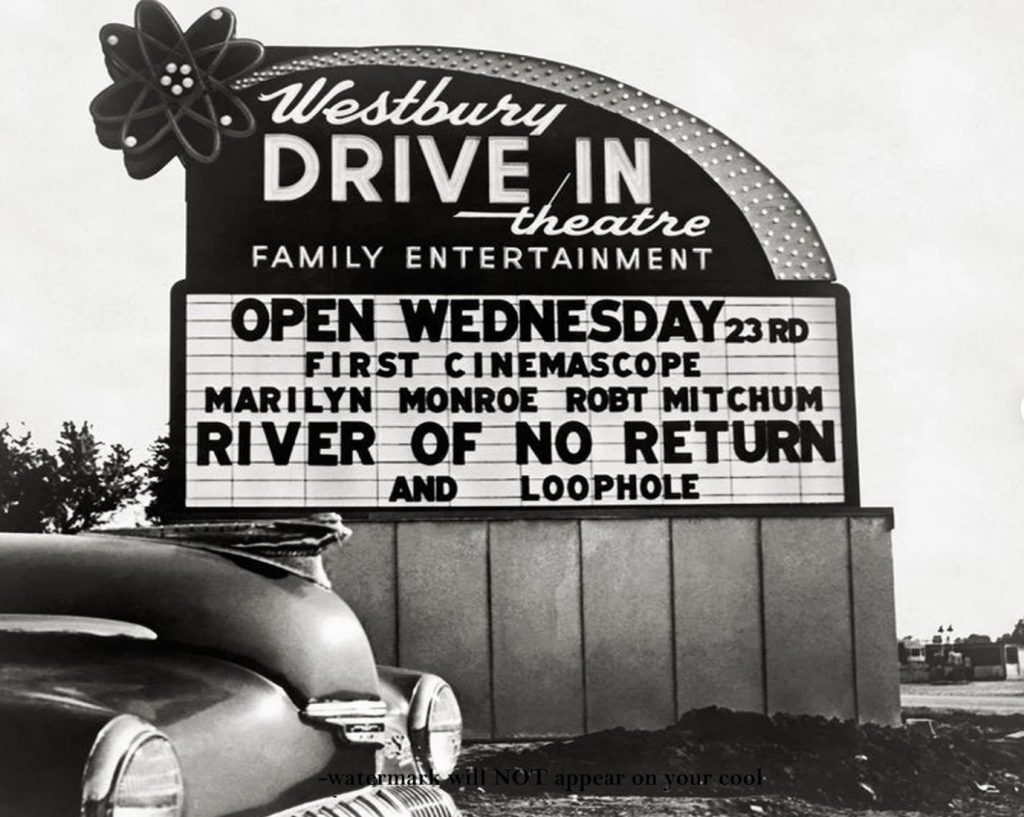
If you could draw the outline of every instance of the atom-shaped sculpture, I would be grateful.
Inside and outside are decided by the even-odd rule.
[[[141,0],[135,8],[135,28],[119,24],[108,24],[101,29],[100,38],[109,74],[115,82],[95,97],[90,106],[100,143],[109,148],[123,150],[126,169],[131,177],[141,179],[154,175],[176,155],[204,163],[213,162],[221,152],[223,137],[247,137],[255,130],[255,121],[251,112],[227,86],[230,81],[256,68],[265,54],[261,43],[249,39],[233,39],[236,18],[230,10],[216,7],[199,18],[184,33],[165,7],[154,0]]]

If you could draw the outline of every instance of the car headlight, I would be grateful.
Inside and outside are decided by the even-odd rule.
[[[152,725],[134,715],[119,715],[106,724],[97,737],[90,753],[83,776],[82,817],[181,817],[184,809],[184,792],[180,763],[171,742]]]
[[[410,705],[409,726],[416,762],[421,772],[431,774],[443,780],[450,776],[456,766],[461,748],[462,726],[461,712],[456,697],[450,686],[437,676],[423,675],[414,692]]]

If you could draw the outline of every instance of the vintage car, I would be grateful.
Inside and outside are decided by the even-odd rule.
[[[118,535],[103,533],[73,536],[0,534],[0,814],[4,817],[318,817],[458,814],[449,796],[436,785],[454,770],[461,743],[461,715],[452,689],[436,675],[376,666],[365,632],[347,604],[331,591],[319,555],[348,532],[332,515],[310,520],[173,526]]]

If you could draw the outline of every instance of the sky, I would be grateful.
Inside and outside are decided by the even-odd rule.
[[[852,300],[862,504],[895,507],[894,551],[898,632],[924,636],[951,622],[959,634],[1007,632],[1024,613],[1024,416],[1024,357],[1019,355],[1024,284],[1018,248],[1019,191],[1024,189],[1024,54],[1019,47],[1024,5],[1015,0],[864,2],[632,0],[523,0],[519,2],[302,0],[233,0],[239,33],[275,45],[451,45],[530,55],[589,68],[644,90],[704,119],[749,149],[793,191],[813,217]],[[4,23],[0,56],[4,109],[0,156],[0,422],[23,423],[46,445],[66,419],[91,421],[102,441],[126,443],[141,455],[168,420],[169,287],[184,275],[184,174],[176,163],[143,183],[128,178],[117,154],[98,145],[87,109],[90,99],[108,84],[96,33],[105,22],[132,22],[131,0],[2,0]],[[167,3],[183,27],[211,7],[195,0]]]

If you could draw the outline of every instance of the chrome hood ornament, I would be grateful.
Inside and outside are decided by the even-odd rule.
[[[343,545],[353,532],[343,524],[340,515],[332,512],[291,519],[224,521],[175,524],[161,526],[102,530],[106,534],[110,534],[173,541],[178,544],[234,555],[238,554],[279,567],[330,589],[331,584],[323,565],[322,555],[330,545]]]

